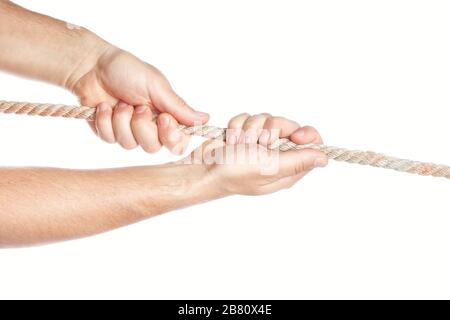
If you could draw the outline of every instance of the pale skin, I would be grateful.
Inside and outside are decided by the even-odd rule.
[[[326,166],[327,158],[321,153],[313,150],[291,151],[278,155],[266,148],[279,137],[288,137],[298,144],[323,143],[319,133],[312,127],[302,127],[294,121],[266,114],[256,115],[241,114],[230,121],[226,142],[208,142],[186,159],[197,157],[194,161],[186,161],[157,166],[96,170],[74,170],[43,168],[0,168],[0,247],[30,246],[90,236],[174,210],[233,195],[264,195],[291,187],[313,169]],[[186,147],[189,138],[176,129],[178,124],[206,123],[208,115],[195,111],[176,95],[161,72],[130,54],[114,47],[85,29],[67,28],[66,23],[21,8],[8,1],[0,0],[0,69],[62,86],[74,92],[83,104],[98,107],[97,118],[91,125],[99,137],[110,143],[116,142],[128,150],[140,146],[147,152],[157,152],[163,145],[180,155]],[[277,160],[277,170],[269,175],[262,173],[262,163],[248,161],[246,149],[253,145],[268,159]],[[234,161],[224,164],[206,163],[202,160],[213,153],[231,154],[233,151],[238,155]],[[157,122],[151,121],[157,115]]]

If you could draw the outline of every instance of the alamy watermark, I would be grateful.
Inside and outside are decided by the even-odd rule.
[[[250,130],[246,131],[233,129],[227,129],[227,137],[233,136],[238,138],[231,144],[227,141],[216,140],[203,145],[198,148],[188,157],[178,163],[188,164],[220,165],[247,166],[252,166],[258,169],[261,175],[271,176],[275,175],[279,172],[280,164],[280,151],[277,149],[270,149],[270,146],[259,143],[258,139],[263,136],[270,137],[277,137],[279,134],[279,130],[269,130],[265,129],[257,130]]]

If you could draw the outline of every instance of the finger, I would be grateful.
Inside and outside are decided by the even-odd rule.
[[[85,106],[93,106],[91,107],[97,106],[97,107],[101,104],[100,102],[106,103],[110,105],[111,106],[113,106],[117,104],[117,100],[106,94],[105,95],[101,95],[96,97],[96,99],[92,99],[89,97],[80,97],[80,105]],[[95,119],[93,120],[87,120],[87,122],[89,126],[93,131],[96,135],[99,135],[98,130],[96,125],[96,121]]]
[[[89,126],[95,134],[97,136],[98,136],[98,132],[97,127],[95,123],[95,120],[88,119],[86,121]],[[85,99],[81,99],[80,101],[80,105],[84,106],[88,106],[90,104],[84,103],[87,100]],[[96,112],[98,110],[98,106],[97,105],[97,109]],[[93,103],[92,105],[94,105]]]
[[[305,127],[299,129],[294,132],[290,137],[290,139],[294,142],[298,144],[304,145],[305,144],[323,144],[323,141],[318,131],[314,128],[309,126],[305,126]]]
[[[276,192],[277,191],[284,189],[288,189],[292,187],[297,183],[309,173],[312,171],[306,171],[296,175],[284,177],[270,184],[264,186],[264,188],[263,193],[267,194]]]
[[[102,103],[97,106],[96,113],[95,125],[99,136],[102,140],[108,143],[115,143],[116,139],[114,133],[112,123],[112,116],[113,112],[112,110],[112,106],[107,103]]]
[[[131,121],[133,114],[134,108],[126,103],[121,102],[114,108],[113,115],[113,128],[114,134],[118,143],[124,148],[128,150],[135,149],[138,145],[133,135],[131,127]]]
[[[233,145],[239,143],[240,138],[242,131],[242,129],[245,123],[250,116],[248,113],[244,113],[234,117],[229,121],[226,140],[227,144],[229,144]]]
[[[160,114],[157,121],[158,125],[159,138],[162,144],[168,148],[173,154],[180,155],[186,150],[190,137],[182,132],[178,127],[178,121],[168,113]]]
[[[87,120],[87,123],[94,133],[94,134],[98,136],[98,132],[95,121],[89,120]]]
[[[137,143],[141,146],[143,150],[149,153],[155,153],[159,151],[162,147],[158,138],[158,129],[156,124],[153,120],[153,114],[148,106],[139,106],[134,109],[133,117],[131,121],[131,127],[133,135]]]
[[[272,144],[281,137],[288,137],[294,132],[300,128],[300,126],[297,122],[281,117],[273,117],[266,120],[265,124],[264,129],[270,131],[270,136],[268,139],[268,145]]]
[[[272,116],[269,114],[261,114],[255,115],[247,119],[243,126],[243,133],[244,137],[242,142],[249,144],[256,144],[258,141],[263,131],[266,121]]]
[[[300,150],[291,151],[280,153],[279,160],[280,168],[279,173],[280,177],[295,176],[311,170],[315,168],[325,167],[328,163],[328,158],[322,153],[318,151],[310,149]]]
[[[205,113],[196,111],[189,106],[184,100],[173,91],[169,84],[164,82],[156,85],[155,91],[158,93],[154,95],[155,106],[159,111],[171,114],[177,121],[185,125],[194,125],[205,124],[209,119],[209,115]]]

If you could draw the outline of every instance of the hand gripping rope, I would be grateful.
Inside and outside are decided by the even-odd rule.
[[[368,151],[349,150],[347,149],[323,145],[299,145],[287,139],[280,139],[268,148],[284,151],[292,150],[313,149],[323,152],[329,159],[356,164],[365,165],[425,176],[441,177],[450,179],[450,167],[446,165],[442,165],[409,160],[392,157],[381,154]],[[13,114],[73,118],[78,119],[93,120],[95,117],[96,109],[92,107],[80,106],[74,106],[47,104],[27,103],[0,101],[0,113]],[[180,124],[179,129],[187,134],[204,137],[210,139],[220,139],[224,140],[226,136],[226,129],[205,125],[188,127]]]

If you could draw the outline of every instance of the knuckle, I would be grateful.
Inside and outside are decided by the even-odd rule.
[[[271,129],[273,127],[274,119],[272,116],[271,118],[267,119],[267,120],[264,126],[265,129]]]
[[[261,126],[264,124],[266,117],[266,116],[260,114],[258,115],[254,115],[249,117],[245,123],[244,125],[244,129],[255,128],[253,127]]]
[[[230,129],[236,129],[240,126],[239,125],[236,119],[231,119],[233,120],[230,120],[227,127]]]
[[[111,105],[106,102],[103,102],[99,104],[96,107],[96,111],[101,111],[102,109],[106,109],[106,110],[111,108]],[[81,103],[84,105],[82,101]]]
[[[242,113],[232,118],[229,122],[228,127],[231,128],[237,128],[241,127],[242,120],[246,119],[250,117],[250,114],[246,113]]]
[[[271,118],[267,120],[266,124],[269,129],[278,128],[279,128],[285,123],[286,119],[281,117],[271,117]]]
[[[103,118],[107,116],[108,116],[109,113],[111,109],[109,108],[97,108],[96,111],[96,118],[99,119]]]
[[[242,113],[237,116],[235,117],[238,118],[246,118],[251,117],[251,114],[247,113]]]

